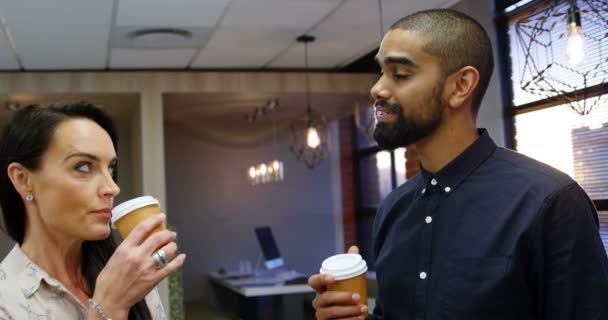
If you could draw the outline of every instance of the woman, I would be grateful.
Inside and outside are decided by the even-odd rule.
[[[162,280],[179,269],[185,261],[184,253],[174,258],[176,253],[175,234],[169,231],[160,232],[147,237],[150,231],[163,223],[164,217],[148,219],[139,224],[118,247],[111,235],[109,220],[114,199],[121,189],[115,184],[116,164],[116,134],[111,119],[101,110],[92,104],[82,103],[27,107],[18,111],[5,129],[0,142],[0,200],[6,231],[17,243],[0,265],[0,319],[164,319],[165,315],[155,287]],[[156,258],[158,251],[169,262]]]

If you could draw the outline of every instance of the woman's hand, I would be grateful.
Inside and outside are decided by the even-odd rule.
[[[167,230],[152,234],[146,239],[150,232],[162,224],[165,220],[165,214],[146,219],[137,225],[118,247],[97,278],[93,299],[103,310],[108,316],[114,319],[126,319],[131,306],[144,298],[162,280],[179,269],[184,263],[186,257],[184,253],[176,257],[177,247],[175,240],[175,233]],[[168,261],[164,267],[159,268],[151,255],[160,249],[164,250]]]

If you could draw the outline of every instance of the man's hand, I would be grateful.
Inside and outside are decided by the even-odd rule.
[[[335,281],[334,276],[319,274],[309,277],[308,283],[316,293],[316,297],[313,301],[313,306],[315,310],[315,315],[317,320],[361,320],[367,318],[368,309],[366,305],[359,304],[364,302],[360,301],[361,298],[359,294],[351,292],[327,291],[327,286]],[[358,249],[355,245],[349,248],[348,253],[359,253]]]

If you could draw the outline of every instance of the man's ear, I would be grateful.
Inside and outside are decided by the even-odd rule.
[[[22,199],[25,199],[27,195],[30,195],[32,191],[32,186],[31,173],[26,167],[21,164],[16,162],[13,162],[8,165],[7,172],[9,178],[17,192],[19,193]]]
[[[478,85],[480,76],[479,75],[479,71],[475,68],[471,66],[466,66],[449,76],[447,81],[450,81],[449,89],[451,89],[447,97],[448,106],[451,108],[460,108],[468,104],[472,101],[474,93]]]

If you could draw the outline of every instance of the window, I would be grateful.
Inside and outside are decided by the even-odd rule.
[[[356,131],[355,138],[356,146],[355,150],[356,178],[355,182],[356,190],[356,214],[357,242],[360,247],[360,251],[370,270],[374,270],[374,264],[372,252],[372,227],[376,212],[383,199],[394,189],[405,182],[405,148],[401,148],[391,151],[381,150],[374,141],[359,131]],[[362,123],[368,123],[373,115],[361,113]]]
[[[583,61],[575,66],[567,55],[567,29],[565,13],[570,5],[569,1],[497,1],[497,24],[502,73],[511,75],[509,84],[503,86],[507,118],[505,125],[509,133],[507,145],[520,152],[544,162],[570,175],[583,187],[598,209],[600,232],[606,249],[608,247],[608,83],[608,37],[608,0],[582,0],[576,1],[580,10],[585,52]],[[581,115],[574,110],[592,106],[589,114]],[[555,99],[565,96],[571,99],[571,105],[562,99]]]

